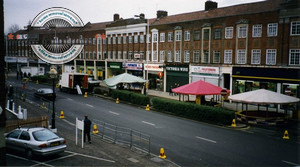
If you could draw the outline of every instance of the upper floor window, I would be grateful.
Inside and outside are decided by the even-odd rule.
[[[213,63],[220,63],[220,51],[213,51]]]
[[[193,54],[193,60],[195,63],[199,63],[200,61],[200,55],[199,51],[194,51]]]
[[[164,42],[165,40],[165,33],[160,33],[160,42]]]
[[[276,49],[267,49],[266,54],[266,64],[269,65],[275,65],[276,63]]]
[[[210,39],[210,29],[203,29],[203,39],[207,40]]]
[[[160,62],[164,62],[165,58],[165,51],[160,51],[160,59],[159,57],[160,61]]]
[[[226,27],[225,30],[225,38],[228,39],[232,39],[233,37],[233,27]]]
[[[262,25],[253,25],[252,37],[261,37],[262,35]]]
[[[289,64],[292,65],[300,65],[300,49],[291,49],[289,55]]]
[[[172,62],[172,51],[168,51],[167,56],[167,60],[168,62]]]
[[[173,32],[168,32],[168,41],[171,42],[173,41]]]
[[[185,31],[184,34],[184,41],[190,41],[190,31]]]
[[[238,29],[238,38],[246,38],[247,36],[247,26],[245,25],[243,26],[239,26]]]
[[[132,40],[132,36],[128,36],[128,43],[132,43],[133,41]]]
[[[122,38],[121,36],[118,36],[118,44],[121,44]]]
[[[200,31],[194,31],[194,40],[200,40]]]
[[[111,44],[111,37],[108,37],[107,40],[108,44]]]
[[[224,64],[231,64],[232,62],[232,50],[224,50]]]
[[[221,39],[221,29],[215,29],[214,32],[214,39]]]
[[[275,36],[277,36],[277,32],[278,24],[276,23],[272,23],[268,24],[268,26],[267,33],[268,37]]]
[[[123,36],[123,44],[126,44],[127,37],[125,36]]]
[[[179,50],[176,50],[175,57],[175,62],[180,62],[181,61],[181,57],[180,52]]]
[[[292,22],[291,23],[291,35],[300,35],[300,21],[294,21]]]
[[[255,50],[252,50],[251,60],[251,64],[260,64],[261,56],[261,50],[257,49],[253,49]]]
[[[153,35],[153,42],[157,42],[158,40],[158,35],[159,34],[155,33]]]
[[[244,50],[237,50],[237,59],[236,57],[237,61],[237,64],[246,64],[246,51]]]
[[[138,43],[138,35],[134,35],[134,43]]]
[[[144,35],[140,35],[140,43],[144,43]]]
[[[181,41],[181,31],[176,31],[175,34],[175,40],[177,41]]]
[[[113,44],[116,44],[116,37],[114,35],[113,40]]]
[[[190,52],[188,51],[184,51],[184,61],[185,63],[189,63],[190,59]]]

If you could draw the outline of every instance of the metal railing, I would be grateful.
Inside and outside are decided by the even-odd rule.
[[[127,145],[131,148],[129,149],[136,148],[137,148],[149,154],[150,154],[150,147],[151,143],[150,136],[146,134],[133,130],[129,128],[122,127],[99,121],[98,120],[96,125],[99,132],[98,135],[104,140],[108,140],[117,144],[122,144]]]

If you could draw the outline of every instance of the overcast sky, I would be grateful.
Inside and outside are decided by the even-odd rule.
[[[113,20],[113,16],[116,12],[123,18],[125,19],[134,17],[134,15],[139,15],[140,13],[144,13],[146,18],[156,18],[156,10],[164,10],[168,12],[168,15],[172,15],[191,12],[204,10],[204,5],[207,0],[4,0],[5,33],[9,33],[7,28],[14,24],[18,24],[22,28],[27,25],[28,21],[31,20],[32,21],[39,13],[48,8],[55,7],[63,7],[71,10],[77,14],[82,20],[85,25],[88,22],[94,23],[98,22],[111,21]],[[218,8],[244,3],[257,2],[263,0],[213,0],[218,3]]]

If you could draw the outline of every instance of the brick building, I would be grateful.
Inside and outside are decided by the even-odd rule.
[[[260,2],[243,4],[219,8],[216,2],[208,1],[204,4],[206,10],[168,16],[168,11],[157,11],[157,18],[145,19],[145,15],[141,14],[136,18],[123,19],[116,13],[112,22],[88,23],[82,28],[72,32],[55,30],[62,43],[75,42],[85,43],[84,50],[75,60],[61,66],[63,72],[74,67],[74,71],[88,73],[99,79],[104,79],[120,73],[127,72],[149,79],[149,88],[166,91],[176,83],[181,85],[196,81],[200,79],[231,90],[232,94],[263,88],[268,89],[285,94],[285,90],[288,86],[292,91],[291,95],[299,97],[300,69],[300,9],[298,0],[268,0]],[[24,46],[29,48],[24,52],[21,46],[24,39],[8,41],[8,53],[6,57],[8,67],[14,67],[14,60],[27,59],[27,64],[23,63],[20,65],[35,65],[41,63],[32,63],[28,60],[36,59],[29,47],[30,43],[41,42],[43,32],[35,32],[29,28],[16,33],[21,34],[31,34],[29,42],[24,41]],[[54,37],[53,31],[46,31]],[[95,36],[102,37],[103,38],[97,40]],[[40,39],[33,40],[34,36]]]

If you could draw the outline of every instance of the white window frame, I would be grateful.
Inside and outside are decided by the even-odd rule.
[[[113,41],[113,44],[116,44],[116,36],[114,36],[112,37]]]
[[[165,33],[160,33],[160,42],[165,42]]]
[[[258,25],[253,25],[252,36],[253,37],[261,37],[262,35],[262,25],[260,24],[256,24]]]
[[[140,43],[144,43],[144,35],[140,35]]]
[[[202,63],[209,63],[210,61],[210,54],[209,50],[203,50],[202,53]]]
[[[138,35],[134,35],[134,43],[138,43]]]
[[[224,50],[224,64],[232,64],[232,50]]]
[[[182,36],[181,38],[182,34],[182,31],[180,30],[176,30],[175,33],[175,41],[181,41],[181,40]]]
[[[176,50],[175,52],[175,56],[174,59],[175,57],[174,61],[176,62],[180,62],[181,61],[181,57],[180,50]]]
[[[127,52],[125,51],[123,51],[123,60],[127,60]]]
[[[300,49],[290,49],[289,54],[289,65],[298,65],[299,67],[300,63]]]
[[[269,65],[276,65],[276,60],[277,50],[275,49],[267,49],[266,52],[266,64]]]
[[[133,41],[131,34],[129,37],[128,35],[128,43],[132,43]]]
[[[200,51],[196,50],[198,51],[193,51],[193,62],[195,63],[199,63],[200,61]]]
[[[126,44],[127,42],[126,43],[127,37],[128,36],[123,36],[123,44]]]
[[[172,42],[173,40],[173,32],[168,32],[168,42]]]
[[[232,39],[233,37],[233,35],[234,27],[225,27],[225,39]]]
[[[153,42],[158,42],[158,33],[156,32],[154,33],[153,34]]]
[[[259,49],[252,49],[251,54],[251,64],[260,64],[261,60],[261,50]]]
[[[221,56],[221,52],[217,50],[216,50],[214,51],[213,52],[213,63],[220,63]],[[218,58],[217,56],[218,54]]]
[[[172,59],[173,56],[172,51],[169,50],[167,53],[167,62],[173,62],[173,57]]]
[[[164,62],[165,60],[165,51],[160,51],[160,57],[159,58],[160,62]]]
[[[247,38],[248,30],[248,26],[246,25],[238,25],[237,32],[238,30],[238,38]]]
[[[184,53],[184,63],[189,63],[190,61],[190,51],[189,50],[185,50]]]
[[[270,37],[277,36],[278,30],[278,23],[269,23],[267,29],[267,36]]]
[[[295,36],[300,35],[300,21],[292,21],[291,23],[291,27],[290,34],[291,36]]]
[[[184,31],[184,41],[190,41],[190,32],[191,31],[188,30]]]
[[[122,40],[122,37],[120,36],[118,36],[118,44],[121,44]]]
[[[158,60],[158,55],[157,51],[153,51],[152,61],[157,62]]]
[[[237,50],[236,57],[236,64],[246,64],[246,50],[242,49],[241,50]]]

